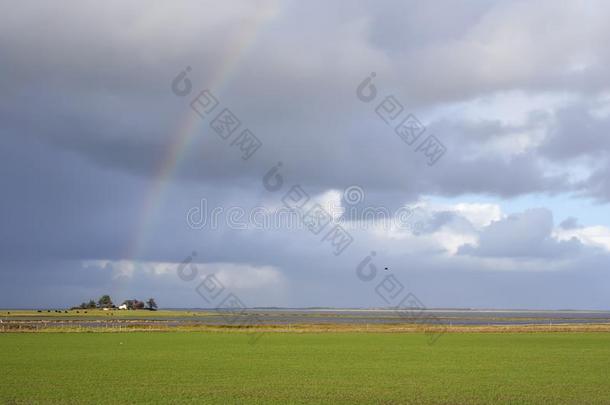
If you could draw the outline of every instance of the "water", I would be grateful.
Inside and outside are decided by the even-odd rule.
[[[602,311],[547,311],[525,310],[434,310],[352,309],[249,309],[232,312],[225,310],[188,310],[193,316],[154,316],[149,313],[141,318],[133,317],[126,319],[109,319],[105,316],[85,319],[57,316],[35,319],[31,317],[13,318],[4,322],[30,324],[38,327],[53,326],[113,327],[121,326],[162,325],[170,326],[191,325],[256,324],[278,325],[297,324],[380,324],[425,323],[461,326],[472,325],[528,325],[551,324],[555,325],[570,324],[610,324],[610,312]]]

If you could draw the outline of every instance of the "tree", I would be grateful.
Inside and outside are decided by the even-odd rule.
[[[109,308],[113,306],[113,303],[111,297],[108,295],[103,295],[98,301],[98,307],[101,308]]]
[[[134,300],[125,300],[123,303],[124,306],[125,304],[127,308],[130,309],[134,309]]]
[[[132,299],[134,300],[126,300],[122,303],[127,306],[128,309],[142,309],[145,307],[145,303],[136,299]]]
[[[94,300],[92,298],[87,305],[87,308],[92,309],[96,308],[96,304]]]
[[[149,298],[146,303],[149,310],[156,310],[158,307],[154,299],[155,298]]]

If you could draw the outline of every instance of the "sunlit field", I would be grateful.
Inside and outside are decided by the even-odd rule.
[[[540,403],[607,404],[610,400],[610,335],[601,333],[487,334],[447,334],[434,345],[428,345],[423,334],[315,333],[304,334],[286,333],[266,334],[253,344],[246,334],[189,332],[159,333],[80,333],[0,334],[0,374],[0,399],[6,402],[27,403],[141,403],[148,402],[237,403],[415,403],[435,404]]]

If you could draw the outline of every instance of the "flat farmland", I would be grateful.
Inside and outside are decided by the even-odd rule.
[[[610,404],[610,333],[454,333],[445,335],[433,345],[428,345],[424,334],[344,333],[267,333],[253,345],[247,334],[202,332],[60,333],[0,333],[0,401],[11,403],[343,403],[483,404],[490,403],[519,404]]]

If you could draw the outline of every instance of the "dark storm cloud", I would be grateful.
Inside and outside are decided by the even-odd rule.
[[[519,67],[508,64],[496,70],[500,79],[485,84],[485,75],[476,75],[476,68],[491,55],[474,51],[476,39],[490,33],[489,46],[505,51],[496,35],[511,28],[506,21],[496,28],[492,22],[517,19],[519,10],[534,15],[522,24],[543,43],[551,39],[533,25],[550,9],[543,3],[531,7],[480,2],[451,7],[443,13],[425,2],[386,2],[342,8],[330,7],[313,30],[300,16],[318,14],[320,4],[290,5],[260,4],[281,14],[253,34],[251,49],[239,50],[240,18],[253,19],[252,8],[244,3],[196,18],[201,7],[195,5],[142,7],[136,2],[120,10],[88,3],[74,3],[69,7],[43,7],[35,11],[24,5],[11,11],[15,18],[3,25],[3,50],[9,62],[2,80],[11,97],[4,98],[4,116],[23,117],[15,130],[35,124],[37,135],[84,154],[98,164],[152,177],[183,120],[188,105],[168,92],[169,82],[186,64],[194,66],[192,80],[197,89],[214,84],[214,78],[225,76],[223,59],[231,58],[230,51],[244,52],[226,87],[221,92],[222,100],[269,145],[249,172],[260,173],[280,160],[289,162],[295,173],[316,188],[342,187],[353,181],[364,186],[400,190],[412,195],[431,193],[450,195],[472,192],[515,195],[536,191],[555,191],[569,188],[564,179],[548,176],[534,153],[505,160],[482,156],[473,159],[468,153],[482,138],[497,136],[502,127],[467,128],[465,137],[440,124],[435,132],[448,145],[449,152],[440,166],[430,170],[373,113],[353,97],[356,85],[372,69],[379,68],[379,88],[386,94],[394,93],[410,105],[431,108],[436,104],[456,99],[454,84],[468,89],[457,100],[513,88],[528,89],[550,61],[569,62],[570,50],[582,41],[566,32],[568,49],[559,54],[553,47],[537,57],[530,76],[520,76]],[[191,144],[205,154],[191,153],[178,174],[183,178],[207,180],[245,176],[205,123],[192,129],[202,144]],[[447,58],[474,63],[467,68],[476,80],[463,80],[460,63],[436,63]],[[602,47],[600,30],[593,30],[590,47]],[[569,17],[569,9],[552,12],[560,21]],[[517,170],[521,182],[506,180]],[[407,31],[396,28],[406,23],[401,15],[408,15]],[[147,30],[137,30],[138,24],[149,23]],[[161,12],[168,13],[161,21],[154,16]],[[455,50],[450,52],[445,43],[455,43]],[[135,32],[119,29],[127,23]],[[43,27],[35,23],[43,19],[48,23]],[[179,19],[181,30],[173,29]],[[554,85],[563,89],[563,80]],[[26,29],[27,35],[15,34]]]
[[[593,172],[593,174],[585,181],[581,183],[582,188],[581,189],[586,195],[594,197],[599,201],[606,204],[610,202],[610,162],[607,162],[603,167]]]
[[[553,159],[557,160],[583,157],[592,159],[607,158],[610,151],[610,117],[596,117],[592,112],[593,104],[578,103],[555,111],[556,120],[549,130],[548,136],[541,148],[541,152]]]
[[[11,135],[3,135],[0,168],[6,175],[1,177],[0,186],[4,190],[0,205],[3,225],[0,229],[1,259],[57,259],[107,257],[120,257],[123,247],[127,245],[129,236],[126,231],[132,226],[137,215],[140,196],[133,180],[93,168],[79,156],[61,149],[52,147],[34,138]]]
[[[214,206],[280,204],[281,193],[271,194],[262,187],[261,177],[280,160],[286,185],[302,184],[312,195],[357,184],[366,191],[366,205],[385,206],[391,211],[424,195],[459,196],[469,193],[506,197],[542,193],[580,192],[610,202],[607,119],[590,112],[599,106],[593,102],[576,102],[567,107],[542,106],[521,124],[495,118],[444,117],[443,110],[458,104],[511,91],[533,94],[566,93],[592,100],[608,88],[608,34],[604,3],[591,3],[589,10],[574,3],[474,2],[443,4],[391,1],[350,3],[302,2],[163,3],[74,1],[49,4],[3,3],[0,7],[0,164],[2,197],[0,201],[0,307],[54,301],[67,306],[116,288],[110,269],[83,265],[83,260],[135,260],[178,263],[196,249],[200,261],[276,267],[289,279],[288,300],[267,303],[265,291],[251,292],[250,302],[259,305],[379,305],[373,293],[353,275],[353,268],[373,249],[417,288],[428,305],[536,305],[535,292],[551,280],[565,297],[553,296],[548,305],[600,306],[601,283],[595,283],[596,295],[565,298],[571,286],[588,284],[572,275],[583,264],[589,265],[591,279],[608,280],[595,272],[609,262],[605,255],[594,256],[576,240],[559,242],[551,238],[552,218],[546,210],[528,212],[491,224],[481,232],[479,247],[464,245],[459,257],[448,256],[446,247],[427,241],[451,225],[471,234],[475,228],[464,218],[450,211],[433,213],[418,240],[381,238],[357,232],[352,252],[336,259],[306,230],[195,230],[188,228],[184,215],[204,197]],[[209,127],[206,120],[191,127],[192,138],[161,195],[151,194],[163,163],[185,124],[194,114],[187,105],[199,89],[209,87],[265,144],[253,159],[244,163]],[[447,153],[433,168],[373,112],[377,101],[392,93],[447,146]],[[142,298],[149,290],[165,304],[198,306],[191,289],[164,278],[135,274],[124,293]],[[516,279],[496,271],[484,260],[498,258],[559,258],[572,261],[561,277],[520,274]],[[380,99],[366,105],[356,98],[356,86],[373,70]],[[171,80],[188,65],[194,93],[183,99],[170,91]],[[549,167],[569,160],[593,172],[577,183]],[[510,147],[519,136],[534,130],[544,132],[544,139],[521,149]],[[502,297],[502,283],[518,288],[522,281],[529,286]],[[137,252],[131,250],[135,240],[143,244]],[[473,295],[460,297],[455,287]],[[31,302],[25,290],[40,298]]]

